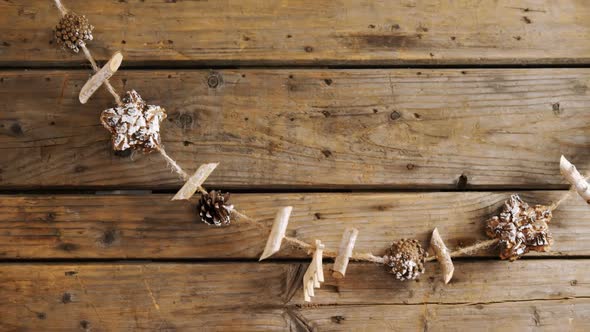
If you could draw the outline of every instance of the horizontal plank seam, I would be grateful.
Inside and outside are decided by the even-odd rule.
[[[340,188],[304,187],[295,187],[287,189],[281,188],[270,188],[266,187],[245,189],[219,186],[215,186],[215,190],[228,191],[234,194],[284,194],[339,193],[372,193],[376,194],[391,193],[458,193],[470,192],[474,193],[481,192],[521,192],[544,191],[550,191],[555,192],[566,191],[570,188],[566,185],[557,187],[498,187],[496,186],[492,188],[478,187],[470,189],[416,188],[388,188],[378,187],[364,188],[344,187]],[[111,187],[87,189],[83,187],[61,188],[56,188],[48,187],[41,189],[0,189],[0,195],[10,196],[23,195],[103,195],[118,195],[139,196],[152,194],[155,195],[169,195],[174,194],[181,188],[153,190],[138,188],[115,188]]]
[[[208,264],[231,263],[280,264],[306,264],[310,263],[310,259],[298,258],[278,258],[270,259],[260,262],[258,258],[175,258],[152,258],[148,259],[136,258],[114,257],[110,258],[35,258],[31,259],[25,258],[6,258],[0,259],[0,265],[51,264],[83,264],[87,265],[98,264],[122,264],[126,265],[157,264],[183,264],[188,265],[195,264],[204,265]],[[590,255],[577,255],[570,256],[548,255],[540,255],[536,256],[523,256],[519,261],[532,260],[586,260],[590,259]],[[500,261],[499,257],[485,256],[469,256],[452,258],[454,262],[464,262],[466,263],[486,261]],[[349,263],[356,265],[364,264],[369,265],[375,265],[375,263],[367,262],[355,262]],[[332,261],[329,261],[323,265],[330,265]],[[427,264],[439,264],[433,261]],[[506,261],[506,265],[514,263]]]
[[[279,69],[290,70],[311,69],[315,70],[380,69],[406,69],[410,70],[417,69],[529,69],[590,68],[590,62],[572,63],[563,63],[539,62],[540,63],[482,64],[467,63],[445,64],[408,63],[394,64],[332,64],[329,62],[320,62],[316,64],[303,64],[299,65],[286,62],[282,62],[262,64],[236,61],[238,62],[226,64],[218,64],[212,61],[188,63],[181,61],[171,61],[170,64],[165,63],[154,63],[154,65],[146,65],[144,61],[136,61],[142,65],[135,65],[132,59],[120,67],[119,72],[123,70],[137,71],[146,70],[225,70],[248,69]],[[22,64],[23,62],[13,65],[9,63],[0,63],[0,71],[27,70],[89,70],[90,66],[86,62],[80,61],[74,61],[61,64],[45,65],[41,62],[31,62],[24,66]],[[98,66],[107,62],[106,60],[97,61]]]

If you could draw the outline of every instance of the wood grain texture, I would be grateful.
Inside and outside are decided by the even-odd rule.
[[[169,115],[162,128],[163,142],[168,153],[190,174],[203,162],[221,162],[205,186],[260,188],[437,188],[504,187],[567,188],[559,170],[559,156],[564,153],[584,173],[590,165],[589,112],[590,69],[380,70],[250,70],[198,71],[129,71],[118,73],[112,84],[119,90],[135,89],[150,103],[163,106]],[[113,104],[111,96],[101,89],[86,106],[78,103],[76,95],[90,73],[79,71],[9,71],[0,73],[0,99],[9,101],[0,106],[0,188],[77,187],[110,187],[176,189],[183,184],[159,155],[125,157],[111,152],[108,133],[99,123],[99,113]]]
[[[311,243],[320,238],[328,250],[337,250],[342,234],[346,227],[355,227],[360,230],[354,251],[383,255],[391,242],[403,238],[417,238],[427,248],[433,227],[438,228],[447,246],[452,250],[487,238],[483,231],[484,221],[499,212],[509,193],[487,192],[450,193],[343,194],[233,194],[230,200],[238,210],[265,223],[268,232],[255,226],[236,222],[229,227],[210,227],[199,221],[195,208],[196,198],[189,202],[170,202],[171,195],[119,196],[70,195],[48,196],[0,196],[0,258],[12,259],[92,258],[141,259],[160,258],[165,259],[192,258],[205,259],[222,258],[257,259],[263,250],[278,207],[290,205],[294,207],[286,234]],[[553,256],[590,256],[590,208],[582,199],[573,195],[556,210],[550,226],[555,242],[551,252],[528,255]],[[532,204],[548,204],[559,199],[565,192],[525,192],[521,197]],[[306,254],[283,243],[281,250],[272,258],[306,258]],[[476,256],[497,256],[496,251],[492,249]]]
[[[590,59],[590,3],[578,0],[553,1],[549,0],[455,1],[450,0],[361,2],[352,0],[331,1],[327,0],[271,1],[244,0],[228,1],[165,1],[147,0],[78,2],[70,0],[64,3],[72,9],[87,16],[96,29],[90,46],[100,59],[106,60],[115,50],[121,50],[126,57],[125,65],[163,64],[172,61],[176,63],[221,64],[370,64],[374,65],[427,64],[509,64],[532,63],[540,64],[587,63]],[[58,12],[51,1],[22,0],[1,2],[0,15],[4,18],[0,23],[0,65],[48,65],[85,63],[81,55],[70,55],[51,44],[52,30],[58,20]]]
[[[303,318],[301,322],[312,331],[428,331],[477,331],[481,330],[502,332],[512,331],[587,331],[590,327],[590,302],[587,298],[578,300],[509,302],[471,305],[442,305],[438,304],[415,306],[378,305],[366,306],[340,306],[303,309],[299,316]]]
[[[447,286],[436,280],[436,269],[431,269],[417,282],[404,283],[397,281],[377,266],[366,264],[352,264],[346,278],[338,281],[326,274],[326,283],[318,290],[311,306],[303,305],[299,280],[306,266],[298,264],[227,263],[191,264],[2,264],[0,270],[0,329],[42,331],[87,330],[98,331],[147,330],[184,331],[199,327],[212,330],[245,330],[264,329],[297,331],[324,327],[332,329],[363,326],[372,331],[382,327],[394,328],[391,317],[402,327],[427,325],[434,328],[468,326],[472,324],[490,322],[500,316],[507,320],[516,319],[512,323],[529,321],[522,327],[549,326],[588,327],[590,286],[588,260],[555,260],[551,261],[529,260],[510,263],[495,261],[457,263],[457,277]],[[466,316],[457,320],[459,313]]]

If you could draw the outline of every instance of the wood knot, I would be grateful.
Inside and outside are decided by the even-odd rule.
[[[80,327],[86,330],[89,329],[90,325],[90,322],[85,320],[81,320],[80,323]]]
[[[468,184],[468,178],[465,174],[461,174],[457,182],[457,189],[461,190],[465,190]]]
[[[12,124],[10,128],[11,133],[15,136],[21,136],[23,135],[23,131],[21,126],[20,125],[20,124],[15,122],[15,123]]]
[[[118,157],[124,158],[127,157],[131,156],[132,152],[132,149],[127,149],[125,150],[115,150],[113,154]]]
[[[45,221],[54,221],[56,218],[56,213],[52,212],[48,212],[46,216]]]
[[[109,246],[113,244],[117,237],[117,231],[114,229],[109,229],[105,231],[104,232],[100,240],[100,243],[105,246]]]
[[[558,115],[562,113],[562,109],[560,107],[560,103],[553,103],[552,105],[552,109],[555,115]]]
[[[337,324],[341,324],[345,319],[346,318],[340,315],[336,315],[338,316],[332,316],[331,319],[332,322]]]
[[[177,126],[178,127],[184,130],[191,129],[193,126],[194,120],[192,115],[188,114],[184,113],[186,114],[181,114],[176,116],[175,119],[170,118],[172,119],[169,120],[174,121]]]
[[[71,243],[60,243],[57,247],[57,249],[62,250],[68,252],[74,251],[80,248],[79,247],[79,246],[75,244]]]
[[[62,295],[62,297],[61,302],[65,304],[72,302],[71,295],[70,293],[66,292]]]
[[[222,84],[223,80],[221,74],[220,74],[216,72],[212,72],[214,73],[210,73],[207,79],[207,83],[210,89],[211,88],[216,88],[220,86]]]

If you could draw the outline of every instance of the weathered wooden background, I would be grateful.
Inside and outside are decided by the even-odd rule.
[[[299,0],[295,1],[71,0],[64,4],[89,18],[96,29],[90,48],[101,62],[120,49],[125,57],[122,70],[111,80],[116,90],[136,89],[148,102],[166,107],[169,116],[162,128],[165,148],[189,172],[205,161],[222,163],[205,185],[236,192],[231,199],[238,208],[270,226],[278,206],[295,206],[287,234],[309,242],[319,237],[330,248],[335,248],[345,227],[356,226],[360,231],[356,249],[381,255],[392,241],[413,236],[426,245],[435,225],[453,249],[484,239],[482,222],[496,213],[510,193],[519,192],[528,202],[550,204],[568,190],[557,166],[562,153],[586,172],[590,167],[590,2],[582,0],[414,1]],[[493,251],[478,252],[474,258],[457,260],[454,280],[444,286],[437,263],[428,263],[427,273],[417,281],[400,283],[375,264],[352,263],[344,280],[327,279],[310,306],[303,302],[300,281],[308,262],[305,253],[286,247],[268,262],[257,263],[268,233],[246,224],[214,229],[198,222],[193,202],[168,201],[181,184],[159,155],[112,153],[108,134],[98,122],[99,113],[112,105],[112,97],[102,89],[85,105],[78,104],[78,92],[91,73],[85,59],[56,48],[50,38],[59,15],[51,0],[0,0],[0,331],[27,331],[358,330],[375,331],[391,330],[590,331],[590,206],[573,194],[553,215],[554,248],[551,253],[533,254],[513,263],[497,260]]]

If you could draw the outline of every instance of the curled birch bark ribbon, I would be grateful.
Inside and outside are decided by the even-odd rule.
[[[340,244],[338,254],[334,262],[332,276],[337,279],[341,279],[344,278],[349,261],[352,255],[354,246],[358,235],[358,230],[355,228],[347,228],[344,232]]]
[[[454,266],[451,258],[450,253],[447,248],[439,233],[437,228],[435,228],[432,233],[430,245],[434,252],[436,258],[439,262],[443,275],[443,280],[446,285],[452,278],[454,271]]]
[[[208,163],[200,166],[190,178],[188,178],[183,186],[171,200],[187,200],[191,198],[198,189],[201,193],[206,192],[202,185],[208,177],[215,169],[220,163]]]
[[[322,261],[323,257],[323,252],[324,246],[320,240],[316,240],[311,262],[306,271],[303,278],[303,283],[304,301],[309,302],[311,301],[311,297],[315,296],[314,288],[319,288],[322,282],[324,282],[323,265]]]
[[[590,205],[590,187],[588,183],[584,177],[580,174],[574,165],[570,162],[562,155],[560,159],[560,172],[564,177],[570,184],[575,191]]]
[[[278,211],[265,247],[264,251],[260,257],[259,262],[269,257],[280,250],[281,245],[282,241],[285,237],[290,215],[292,210],[292,206],[288,206],[282,208]]]
[[[104,84],[108,79],[114,75],[118,69],[122,62],[123,58],[122,54],[120,52],[116,52],[107,63],[90,78],[85,84],[82,88],[79,94],[79,101],[84,105],[97,89]]]

